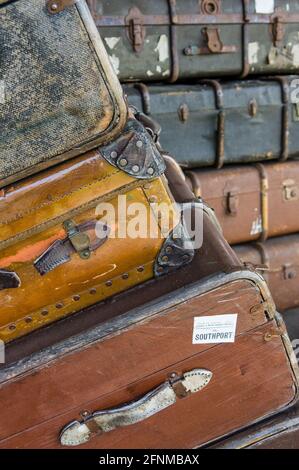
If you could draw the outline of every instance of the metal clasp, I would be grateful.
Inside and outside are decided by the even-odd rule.
[[[229,191],[226,195],[226,209],[228,214],[232,216],[236,216],[238,211],[239,202],[239,198],[238,194],[234,191]]]
[[[125,22],[127,26],[127,35],[129,40],[132,45],[133,49],[136,53],[140,52],[143,48],[146,32],[144,25],[143,15],[137,7],[132,7],[129,12],[125,19]]]
[[[279,16],[276,16],[273,20],[272,26],[273,42],[274,46],[278,47],[283,40],[285,35],[285,28]]]
[[[204,27],[202,30],[202,34],[206,43],[206,47],[191,46],[184,48],[184,54],[188,56],[200,55],[209,54],[215,54],[234,53],[237,51],[237,47],[232,45],[224,45],[222,41],[220,36],[220,32],[219,28],[211,27]]]
[[[296,278],[297,276],[297,271],[295,267],[289,264],[283,266],[283,276],[285,280],[292,280]]]
[[[285,200],[287,201],[294,200],[298,200],[299,198],[299,189],[294,180],[288,180],[283,183],[283,195]]]
[[[86,259],[90,258],[91,252],[91,242],[89,237],[87,233],[81,232],[76,224],[72,220],[68,220],[63,223],[63,226],[67,233],[70,242],[75,250],[79,255],[81,259]]]

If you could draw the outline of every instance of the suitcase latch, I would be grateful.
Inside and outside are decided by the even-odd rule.
[[[127,35],[130,42],[133,48],[134,52],[139,53],[143,48],[146,32],[144,25],[143,15],[137,7],[132,7],[129,12],[125,19],[125,22],[127,26]]]
[[[91,242],[89,237],[87,233],[80,231],[76,224],[72,220],[68,220],[63,223],[64,228],[67,232],[68,238],[75,251],[79,254],[80,258],[85,259],[90,258],[91,251],[90,246],[91,248]]]
[[[283,23],[282,22],[280,17],[278,16],[276,16],[273,21],[272,27],[273,41],[274,46],[278,47],[283,40],[285,35],[285,28]]]
[[[232,216],[236,216],[238,211],[239,201],[239,197],[236,191],[229,191],[226,195],[226,209],[228,214]]]
[[[297,276],[297,271],[295,267],[289,264],[290,265],[284,265],[283,268],[283,275],[285,280],[291,280],[296,278]]]
[[[292,180],[288,180],[290,181],[285,181],[283,184],[283,188],[284,198],[286,201],[297,200],[298,200],[299,196],[299,190],[298,186],[296,186],[294,181]]]
[[[220,32],[219,28],[211,27],[204,27],[202,30],[202,34],[204,39],[206,43],[206,47],[200,47],[193,45],[189,46],[184,49],[184,54],[188,56],[200,55],[209,54],[216,54],[233,53],[237,51],[237,47],[232,45],[224,45],[222,41],[220,36]]]

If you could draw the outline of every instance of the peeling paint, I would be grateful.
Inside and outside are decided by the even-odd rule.
[[[299,66],[299,44],[294,44],[296,45],[293,45],[292,49],[291,53],[292,51],[293,57],[293,65],[297,67]]]
[[[257,219],[254,221],[253,222],[251,230],[250,235],[254,235],[262,233],[262,219],[260,215],[259,215]]]
[[[110,38],[105,38],[105,41],[110,49],[113,50],[116,45],[117,45],[121,38],[119,37],[108,37]]]
[[[119,75],[120,71],[119,70],[120,61],[118,57],[114,54],[112,56],[110,55],[109,57],[116,74]]]
[[[170,70],[169,69],[165,70],[162,74],[162,76],[169,76],[170,74]]]
[[[164,34],[160,36],[158,43],[155,49],[153,50],[156,52],[158,52],[159,58],[159,62],[163,62],[167,60],[169,57],[169,46],[168,39],[167,35]]]
[[[254,64],[258,63],[258,60],[259,44],[258,42],[250,42],[248,46],[248,56],[249,64]]]
[[[256,13],[265,14],[269,14],[274,13],[275,4],[275,0],[255,0],[255,5]]]
[[[162,71],[161,66],[157,65],[156,67],[156,71],[159,73],[163,72]]]
[[[145,73],[148,74],[146,75],[150,77],[154,75],[154,73],[149,70]]]

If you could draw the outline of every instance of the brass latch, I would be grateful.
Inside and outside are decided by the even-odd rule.
[[[204,27],[202,30],[202,34],[204,39],[206,43],[206,47],[191,46],[184,48],[184,54],[188,56],[200,55],[207,54],[216,54],[233,53],[237,51],[237,47],[232,45],[233,46],[224,45],[222,41],[220,36],[220,32],[219,28],[211,27]]]
[[[129,40],[132,45],[133,49],[137,54],[143,49],[146,32],[144,25],[144,21],[143,16],[139,9],[136,7],[132,7],[129,11],[128,15],[126,16],[125,21],[127,28],[127,36]]]
[[[299,189],[294,180],[286,180],[283,184],[283,195],[285,200],[288,201],[294,200],[298,200],[299,196]]]
[[[68,235],[69,240],[74,249],[79,255],[82,259],[86,259],[90,258],[91,252],[91,242],[89,237],[87,233],[80,230],[72,220],[68,220],[63,223],[64,228]]]

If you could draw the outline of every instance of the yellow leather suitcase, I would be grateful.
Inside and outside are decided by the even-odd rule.
[[[192,261],[194,250],[184,246],[183,238],[174,238],[176,231],[181,225],[180,208],[175,204],[164,175],[165,163],[148,131],[135,118],[130,117],[120,137],[112,143],[62,164],[57,168],[48,170],[2,190],[0,199],[0,339],[7,342],[152,278],[166,273]],[[109,213],[115,211],[115,219]],[[139,207],[145,211],[138,214]]]

